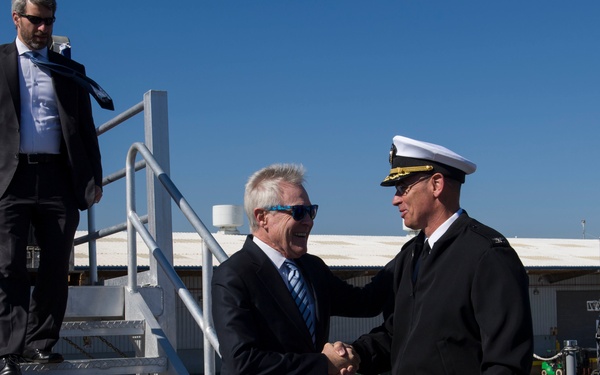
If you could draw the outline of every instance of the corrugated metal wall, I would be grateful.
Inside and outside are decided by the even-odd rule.
[[[578,340],[578,343],[584,347],[593,347],[595,343],[594,338],[595,333],[593,323],[596,312],[588,312],[585,301],[576,299],[576,295],[586,292],[586,296],[596,299],[600,299],[600,275],[594,274],[577,277],[554,283],[550,283],[539,275],[530,275],[530,298],[535,339],[535,353],[542,356],[554,352],[563,347],[563,341],[567,339],[572,340]],[[565,304],[559,309],[557,295],[572,296],[576,302]],[[568,311],[569,317],[569,327],[563,324],[562,330],[559,324],[559,314],[565,315]]]
[[[194,349],[203,348],[203,337],[202,332],[181,300],[177,298],[177,341],[178,349]],[[199,305],[202,307],[202,280],[201,276],[184,276],[182,280]]]
[[[357,339],[361,334],[368,333],[373,328],[382,324],[383,320],[382,316],[380,315],[374,318],[356,318],[336,317],[332,317],[330,321],[330,342],[340,341],[350,343]],[[363,286],[371,281],[371,276],[362,276],[346,280],[350,283],[357,286]]]
[[[546,282],[538,275],[530,275],[530,300],[531,304],[534,330],[534,335],[549,335],[557,328],[557,302],[556,295],[557,291],[572,291],[595,290],[600,290],[600,280],[600,275],[588,275],[575,278],[550,284]],[[586,305],[581,306],[582,311],[586,311]],[[600,291],[597,298],[600,299]]]

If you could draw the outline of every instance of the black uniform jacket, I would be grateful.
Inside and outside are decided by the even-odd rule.
[[[74,81],[58,74],[53,74],[52,79],[56,95],[63,138],[61,146],[61,153],[65,155],[71,172],[71,178],[77,203],[80,209],[86,209],[94,203],[95,191],[95,186],[102,186],[102,170],[100,153],[96,131],[92,116],[89,93]],[[0,148],[0,197],[4,194],[16,170],[19,160],[20,130],[20,97],[18,65],[18,53],[15,42],[8,44],[0,45],[0,140],[3,144]],[[69,66],[85,74],[84,66],[50,50],[47,55],[50,61]]]
[[[405,245],[396,258],[394,277],[395,307],[393,315],[379,328],[361,337],[353,344],[361,358],[360,373],[373,374],[392,367],[392,374],[468,375],[473,374],[529,374],[532,365],[533,345],[532,323],[528,290],[528,278],[519,257],[501,234],[471,218],[464,212],[435,244],[429,255],[422,260],[416,284],[411,281],[415,248],[423,243],[423,233]]]
[[[222,363],[221,375],[240,374],[258,375],[263,374],[312,374],[327,375],[327,358],[320,353],[329,336],[329,319],[331,315],[352,316],[374,316],[381,312],[392,291],[391,270],[385,269],[375,276],[370,284],[363,288],[354,287],[333,275],[327,265],[320,258],[306,253],[296,261],[315,298],[316,318],[316,344],[313,345],[308,329],[279,272],[267,256],[252,240],[252,236],[248,236],[243,248],[215,269],[212,281],[213,309],[215,328],[219,340]]]

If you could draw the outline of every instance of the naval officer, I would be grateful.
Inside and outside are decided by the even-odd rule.
[[[470,217],[460,204],[460,192],[466,176],[476,170],[475,164],[445,147],[400,136],[395,136],[389,156],[391,168],[381,185],[396,188],[392,203],[396,206],[407,227],[420,231],[416,237],[404,245],[395,260],[394,281],[395,303],[394,313],[382,326],[354,342],[353,347],[360,356],[360,373],[375,374],[391,368],[393,374],[512,374],[529,375],[532,366],[533,344],[532,323],[528,290],[528,278],[519,257],[502,234]]]

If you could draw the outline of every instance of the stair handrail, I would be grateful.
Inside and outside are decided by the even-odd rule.
[[[90,285],[98,284],[98,276],[96,250],[96,240],[127,229],[128,233],[128,274],[126,284],[133,296],[137,288],[137,265],[135,237],[130,235],[128,231],[138,232],[152,253],[153,258],[165,276],[175,287],[180,298],[204,334],[204,360],[205,374],[210,375],[215,374],[215,353],[219,353],[219,345],[212,321],[210,283],[212,278],[213,256],[221,263],[228,257],[168,176],[169,170],[168,123],[166,99],[166,92],[152,91],[145,92],[143,101],[133,106],[97,128],[96,133],[100,136],[138,114],[144,112],[145,143],[136,143],[129,149],[126,167],[103,178],[103,187],[123,178],[132,181],[127,183],[127,200],[135,191],[134,173],[145,168],[151,163],[151,168],[147,170],[148,208],[148,214],[141,217],[127,205],[126,221],[108,228],[96,230],[94,205],[88,211],[88,234],[75,239],[74,245],[79,245],[88,241]],[[172,254],[172,244],[168,240],[171,234],[171,223],[170,210],[165,203],[170,200],[175,201],[181,211],[200,236],[203,256],[202,288],[204,314],[175,271],[169,259]],[[156,184],[148,179],[152,174],[163,185],[163,190],[170,194],[170,199],[156,190]],[[174,331],[166,317],[165,335],[169,337]],[[154,267],[151,263],[150,272],[151,281],[157,276],[153,271]],[[134,163],[137,152],[142,155],[143,160]],[[144,298],[132,298],[136,307]],[[181,366],[181,361],[177,359],[174,366]],[[164,348],[164,340],[160,340],[159,345]],[[166,347],[166,353],[173,353],[170,349]],[[166,173],[160,165],[166,166]]]
[[[130,292],[137,292],[138,288],[137,279],[137,250],[136,237],[138,233],[159,265],[173,285],[182,301],[196,322],[203,331],[205,339],[204,351],[205,357],[205,374],[214,374],[214,354],[219,352],[219,343],[214,329],[210,305],[210,284],[212,276],[212,255],[221,263],[229,257],[203,223],[169,176],[161,167],[145,144],[138,141],[131,146],[127,155],[126,168],[127,223],[128,259],[128,288]],[[135,195],[135,160],[138,152],[146,163],[147,170],[151,171],[177,205],[180,210],[202,239],[203,263],[203,298],[205,309],[204,313],[156,242],[136,212]]]

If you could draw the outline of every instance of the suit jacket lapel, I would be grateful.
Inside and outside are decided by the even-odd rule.
[[[20,96],[19,85],[18,62],[18,53],[14,41],[13,43],[6,45],[0,53],[0,82],[2,86],[8,87],[13,104],[17,120],[20,122]]]
[[[273,306],[281,310],[281,314],[288,317],[288,318],[297,331],[297,336],[304,338],[308,345],[312,346],[313,344],[305,322],[300,314],[297,306],[293,300],[289,291],[285,283],[281,277],[278,271],[270,260],[258,246],[252,242],[249,245],[247,240],[245,247],[249,250],[256,268],[256,274],[258,278],[263,285],[264,290],[268,292],[271,296],[273,301]]]

